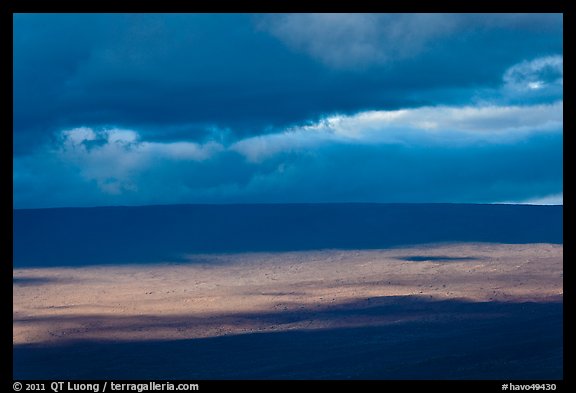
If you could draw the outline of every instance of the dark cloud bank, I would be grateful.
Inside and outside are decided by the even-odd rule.
[[[23,14],[14,16],[14,203],[16,208],[171,203],[313,202],[499,202],[562,201],[563,70],[562,15],[547,14],[467,15],[452,14],[350,15],[105,14]]]

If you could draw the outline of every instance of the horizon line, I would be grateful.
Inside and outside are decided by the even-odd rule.
[[[37,210],[60,209],[85,209],[108,208],[133,208],[156,207],[187,206],[248,206],[279,205],[290,206],[298,205],[302,206],[307,205],[462,205],[487,206],[492,205],[521,206],[563,206],[563,203],[554,204],[552,203],[546,203],[506,202],[413,202],[253,202],[217,203],[214,202],[210,203],[173,203],[169,204],[165,203],[153,204],[117,205],[100,205],[78,206],[60,206],[38,207],[13,207],[13,210]]]

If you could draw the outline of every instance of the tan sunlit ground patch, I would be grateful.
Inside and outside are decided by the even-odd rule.
[[[510,302],[562,300],[563,246],[547,244],[507,245],[499,244],[456,244],[379,250],[323,251],[191,256],[188,264],[160,264],[50,268],[14,269],[14,303],[13,342],[17,344],[30,343],[55,343],[71,340],[100,338],[130,340],[193,338],[261,331],[278,331],[292,329],[315,329],[340,326],[361,326],[395,323],[400,321],[449,317],[445,315],[431,314],[416,309],[409,312],[362,313],[375,305],[387,305],[409,297],[439,301],[453,299],[478,302],[494,301]],[[338,315],[338,308],[352,304],[360,311],[349,315]]]

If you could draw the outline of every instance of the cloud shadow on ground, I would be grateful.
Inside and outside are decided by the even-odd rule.
[[[55,283],[69,282],[69,279],[56,278],[50,277],[36,277],[21,276],[17,277],[13,277],[13,285],[22,286],[38,286],[50,284]]]
[[[462,300],[437,300],[418,297],[378,297],[308,310],[293,309],[281,312],[223,315],[213,321],[196,316],[166,317],[125,317],[100,320],[102,327],[127,331],[134,329],[174,329],[191,325],[236,321],[247,326],[256,322],[271,326],[312,320],[328,323],[330,327],[318,329],[296,328],[198,339],[129,341],[111,340],[94,340],[72,341],[57,345],[14,345],[14,379],[335,379],[561,379],[563,375],[563,317],[561,301],[515,303],[503,302],[470,302]],[[68,322],[73,318],[84,321],[95,316],[66,316]],[[58,317],[47,317],[53,323]],[[367,320],[379,322],[369,324]]]
[[[457,262],[472,261],[476,261],[481,258],[475,257],[463,257],[441,256],[417,255],[413,256],[409,256],[396,258],[403,261],[418,262]]]
[[[528,243],[562,243],[562,206],[489,205],[435,204],[305,204],[283,205],[188,205],[19,210],[13,210],[14,226],[14,267],[80,266],[98,264],[120,264],[168,262],[195,263],[185,257],[190,254],[213,253],[296,251],[331,249],[382,249],[422,244],[455,242]]]

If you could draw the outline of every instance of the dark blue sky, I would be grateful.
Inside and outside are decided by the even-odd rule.
[[[509,202],[554,203],[562,202],[563,66],[562,14],[259,14],[18,14],[14,16],[14,207],[38,207],[188,203],[285,202]]]

